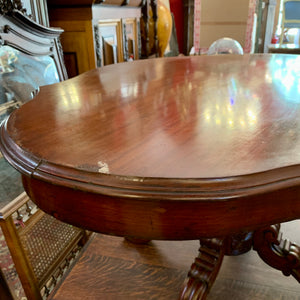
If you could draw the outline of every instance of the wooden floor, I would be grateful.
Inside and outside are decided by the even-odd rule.
[[[121,238],[97,234],[92,240],[86,250],[62,284],[50,299],[63,300],[69,299],[76,300],[102,300],[128,300],[146,300],[151,299],[166,300],[177,299],[182,284],[192,262],[197,255],[198,241],[171,242],[167,241],[153,241],[148,245],[134,245]],[[254,250],[243,255],[234,257],[225,257],[218,277],[207,299],[212,300],[253,300],[300,299],[300,286],[294,278],[283,276],[280,271],[274,270],[262,262]],[[300,244],[300,231],[300,220],[281,225],[285,236]]]

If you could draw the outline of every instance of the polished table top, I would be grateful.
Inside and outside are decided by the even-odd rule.
[[[204,236],[216,236],[273,223],[300,218],[300,57],[291,55],[257,55],[232,55],[181,57],[145,60],[108,66],[90,71],[75,78],[53,85],[42,87],[37,97],[14,112],[1,128],[1,149],[4,155],[23,175],[24,186],[27,192],[40,207],[63,221],[104,233],[161,239],[189,239]]]

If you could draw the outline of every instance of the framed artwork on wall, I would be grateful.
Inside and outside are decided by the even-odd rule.
[[[99,21],[95,29],[96,40],[96,44],[99,49],[97,51],[98,66],[103,66],[114,63],[123,62],[124,60],[122,33],[122,25],[121,18],[117,20],[107,20]]]
[[[139,35],[137,19],[135,18],[129,18],[122,21],[125,23],[125,31],[127,43],[127,58],[136,60],[140,58],[139,49]]]

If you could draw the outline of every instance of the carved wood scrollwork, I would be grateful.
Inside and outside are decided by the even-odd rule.
[[[149,38],[149,4],[147,1],[143,7],[142,5],[142,27],[140,28],[141,30],[141,39],[143,36],[143,43],[141,49],[142,47],[143,56],[147,58],[150,52],[149,43],[150,39]]]
[[[128,41],[126,29],[126,20],[123,19],[122,22],[122,29],[123,33],[122,31],[123,41],[122,40],[123,44],[123,53],[124,61],[128,61],[129,56],[128,51]]]
[[[1,0],[0,3],[0,14],[3,15],[9,14],[13,13],[14,10],[18,10],[23,13],[25,14],[26,13],[26,9],[24,9],[21,1],[19,0]]]
[[[101,49],[99,29],[98,25],[94,25],[94,30],[95,42],[95,46],[97,62],[97,67],[101,67],[102,65]]]
[[[137,33],[138,37],[138,58],[141,59],[142,57],[142,47],[141,36],[140,32],[141,33],[140,21],[138,19],[137,21],[137,31],[138,35]]]
[[[187,278],[181,291],[180,298],[182,300],[194,300],[205,299],[205,298],[214,282],[219,271],[224,255],[224,239],[201,239],[200,242],[199,254],[192,265]]]
[[[255,231],[253,238],[253,249],[257,251],[262,260],[272,267],[282,271],[285,276],[292,275],[300,284],[300,247],[286,239],[282,239],[282,233],[278,230],[280,230],[280,224],[276,224],[268,227],[263,228],[259,230]]]

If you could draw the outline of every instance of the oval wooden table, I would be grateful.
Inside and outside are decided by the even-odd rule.
[[[300,280],[300,250],[298,246],[282,239],[278,223],[300,218],[300,56],[278,55],[212,56],[184,57],[155,59],[119,64],[93,70],[67,81],[41,88],[37,97],[16,111],[1,126],[1,151],[9,162],[21,172],[25,189],[34,202],[46,212],[65,222],[97,232],[125,237],[134,241],[155,239],[170,240],[200,239],[199,256],[195,259],[181,293],[180,299],[204,299],[216,277],[224,254],[238,254],[249,250],[252,246],[267,263]]]

